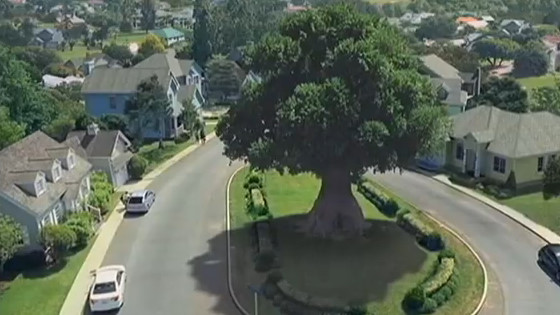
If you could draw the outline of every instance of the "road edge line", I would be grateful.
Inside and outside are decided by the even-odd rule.
[[[487,296],[488,290],[488,275],[487,271],[486,266],[481,258],[471,245],[458,233],[426,211],[420,209],[423,208],[415,206],[417,205],[404,198],[401,196],[402,199],[420,211],[425,215],[431,220],[445,229],[462,242],[469,250],[473,255],[482,269],[483,273],[483,283],[484,281],[483,291],[481,297],[477,306],[469,315],[475,315],[479,313],[483,306]],[[386,190],[392,192],[392,190],[387,188],[386,186],[376,181],[376,184],[382,187]]]
[[[241,304],[237,298],[234,291],[232,282],[231,261],[231,240],[230,215],[230,187],[234,177],[243,169],[248,166],[244,165],[236,169],[229,178],[226,187],[226,215],[227,247],[227,274],[228,290],[231,297],[234,303],[241,313],[245,315],[251,315]]]

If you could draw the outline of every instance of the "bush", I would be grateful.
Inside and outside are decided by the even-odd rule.
[[[417,286],[408,292],[405,296],[404,300],[404,304],[408,309],[413,310],[418,310],[422,308],[427,297],[425,292],[421,287]]]
[[[424,292],[428,295],[433,293],[445,285],[451,277],[454,271],[455,261],[453,258],[443,258],[438,265],[435,273],[426,281],[422,285]]]
[[[358,191],[367,199],[375,205],[377,209],[385,215],[389,217],[394,217],[400,208],[398,203],[393,199],[378,191],[375,187],[370,181],[366,179],[362,179],[358,184]]]
[[[419,218],[411,212],[407,212],[405,213],[401,213],[397,218],[397,224],[403,228],[410,233],[414,234],[420,244],[429,250],[435,251],[443,249],[445,246],[443,239],[439,233],[435,231],[427,225]]]
[[[140,180],[146,170],[148,162],[142,157],[138,155],[134,155],[129,161],[127,167],[130,177],[135,180]]]
[[[276,257],[273,251],[265,251],[267,252],[262,252],[258,254],[255,258],[255,270],[258,272],[267,272],[271,270],[274,266],[275,265]]]
[[[109,181],[107,174],[98,171],[93,173],[91,177],[92,187],[92,192],[89,198],[89,204],[92,206],[100,209],[102,215],[106,214],[109,209],[109,204],[114,190],[113,186]]]
[[[424,313],[434,313],[438,306],[438,304],[434,299],[430,298],[426,298],[426,299],[423,306],[422,305],[421,312]]]
[[[76,242],[77,237],[73,230],[69,227],[65,225],[48,225],[43,227],[41,231],[41,238],[42,242],[45,247],[52,247],[56,251],[61,253],[65,252],[74,246]]]
[[[92,214],[88,212],[79,212],[74,214],[71,214],[67,220],[64,224],[71,228],[76,235],[76,242],[75,246],[82,247],[86,245],[93,234],[93,227],[94,219]]]
[[[254,218],[261,216],[265,216],[269,213],[268,211],[268,207],[261,190],[256,188],[250,190],[248,206],[247,210],[250,215]]]
[[[252,185],[251,187],[254,187],[262,189],[263,187],[263,181],[261,175],[257,172],[253,170],[247,175],[247,176],[244,183],[244,188],[250,190],[249,186]]]
[[[178,135],[174,140],[175,143],[178,144],[184,143],[190,140],[190,135],[187,133],[182,133]]]
[[[455,258],[455,254],[452,250],[448,249],[443,249],[438,255],[438,261],[440,261],[445,258]]]

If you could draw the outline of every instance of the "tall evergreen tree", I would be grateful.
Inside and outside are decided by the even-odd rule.
[[[199,65],[204,66],[212,54],[212,49],[210,41],[210,36],[208,28],[208,23],[209,15],[208,4],[206,0],[195,0],[194,11],[195,23],[194,25],[192,50],[194,59]]]

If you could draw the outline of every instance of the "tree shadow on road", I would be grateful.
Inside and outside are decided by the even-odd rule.
[[[371,227],[362,237],[335,241],[308,237],[298,231],[297,227],[304,216],[290,216],[272,220],[272,236],[278,246],[276,251],[280,262],[280,271],[293,286],[310,294],[322,297],[343,299],[350,304],[362,304],[374,301],[382,301],[387,295],[391,284],[408,274],[419,272],[427,259],[427,254],[416,245],[415,239],[391,221],[369,220]],[[193,278],[197,280],[197,289],[219,298],[213,309],[217,314],[239,314],[232,302],[227,287],[226,233],[223,232],[209,241],[209,251],[189,261]],[[264,280],[267,274],[255,272],[253,263],[256,252],[256,236],[251,224],[231,231],[232,251],[232,275],[235,292],[242,305],[252,312],[253,296],[248,286],[259,286]]]

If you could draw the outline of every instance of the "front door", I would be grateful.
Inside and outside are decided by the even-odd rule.
[[[468,149],[466,151],[466,167],[465,169],[466,173],[474,176],[475,167],[476,161],[476,154],[474,150]]]

